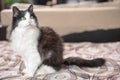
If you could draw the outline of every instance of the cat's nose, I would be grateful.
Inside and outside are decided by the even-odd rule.
[[[33,21],[29,21],[29,24],[33,23],[31,22]]]

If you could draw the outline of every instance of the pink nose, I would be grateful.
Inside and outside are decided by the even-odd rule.
[[[33,22],[29,21],[29,25],[30,24]]]

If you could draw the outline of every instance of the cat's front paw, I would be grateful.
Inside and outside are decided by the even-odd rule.
[[[21,75],[23,75],[27,74],[27,70],[25,69],[23,69],[21,73],[23,74]]]
[[[28,74],[24,74],[23,77],[24,79],[28,79],[28,80],[32,78],[33,77]]]
[[[33,76],[33,74],[28,72],[25,68],[22,72],[23,77],[26,78],[32,78]]]

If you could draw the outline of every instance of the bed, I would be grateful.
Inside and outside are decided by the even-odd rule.
[[[62,5],[51,7],[43,7],[45,8],[38,6],[34,6],[34,10],[38,18],[40,25],[45,26],[53,26],[52,28],[58,33],[62,36],[65,35],[76,32],[93,31],[91,30],[106,29],[104,30],[120,28],[120,13],[119,15],[120,9],[120,1],[118,0],[114,0],[113,2],[97,4],[85,4],[67,5]],[[80,57],[85,59],[104,58],[106,59],[106,63],[104,66],[96,68],[80,68],[74,65],[70,66],[65,69],[62,69],[56,73],[43,75],[37,75],[31,80],[120,80],[120,41],[117,42],[101,43],[81,42],[75,43],[64,43],[64,58],[71,57],[71,56],[76,57]],[[24,63],[21,57],[15,52],[10,48],[10,43],[6,41],[0,41],[0,80],[25,80],[21,73],[24,67]],[[10,29],[11,29],[12,14],[12,10],[10,9],[6,9],[1,12],[1,23],[2,25],[7,26],[7,38],[9,38]],[[12,6],[16,6],[22,9],[26,9],[29,5],[29,4],[15,4]],[[119,35],[116,36],[119,37]],[[94,16],[97,15],[99,16]],[[64,16],[64,21],[63,19]]]
[[[86,59],[101,58],[105,58],[106,60],[106,64],[104,66],[96,68],[80,68],[74,65],[70,66],[65,69],[61,69],[61,70],[55,73],[51,74],[40,75],[36,75],[32,80],[120,80],[120,42],[102,43],[95,43],[87,42],[84,42],[80,43],[64,43],[64,58],[66,58],[72,56],[76,57],[77,56]],[[22,69],[24,68],[23,65],[24,63],[20,56],[10,48],[10,43],[6,41],[0,41],[0,80],[25,80],[21,73]]]

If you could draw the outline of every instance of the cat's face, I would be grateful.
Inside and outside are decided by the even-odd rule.
[[[37,27],[38,26],[37,19],[33,11],[33,7],[31,4],[30,7],[26,10],[23,11],[18,9],[17,7],[13,7],[13,29],[17,27],[25,28],[30,27]]]

